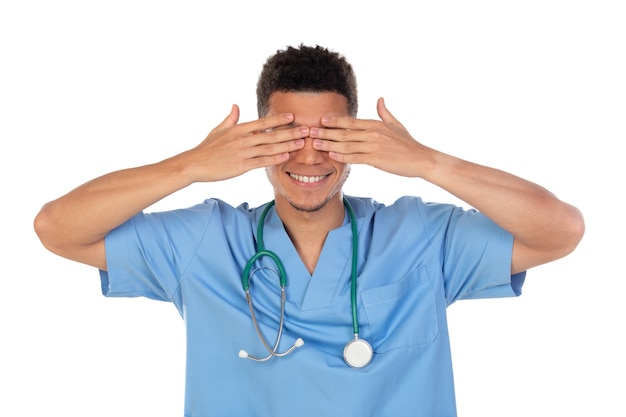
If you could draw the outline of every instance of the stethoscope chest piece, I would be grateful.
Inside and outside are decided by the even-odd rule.
[[[372,361],[373,355],[373,350],[370,344],[365,340],[356,337],[351,340],[345,345],[343,354],[345,362],[352,368],[362,368],[368,365]]]

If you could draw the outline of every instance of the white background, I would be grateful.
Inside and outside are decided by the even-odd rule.
[[[358,73],[361,118],[375,118],[375,99],[383,95],[389,108],[422,143],[463,158],[511,172],[541,184],[583,211],[588,230],[578,250],[568,257],[529,272],[523,296],[515,300],[461,301],[448,309],[460,416],[625,416],[624,267],[623,148],[626,137],[626,16],[618,1],[443,1],[439,2],[373,1],[203,1],[25,1],[3,1],[0,7],[0,83],[2,299],[0,303],[0,416],[175,416],[183,414],[184,324],[170,304],[138,299],[104,299],[96,270],[51,255],[39,244],[31,222],[41,206],[87,180],[113,170],[157,161],[197,145],[228,113],[233,102],[241,105],[243,122],[256,118],[254,85],[265,58],[286,45],[321,44],[346,55]],[[228,182],[196,185],[160,202],[155,209],[189,206],[213,195],[235,204],[246,201],[256,205],[271,198],[271,191],[261,170]],[[420,195],[430,201],[456,201],[421,180],[397,178],[366,167],[355,167],[344,191],[389,203],[402,194]]]

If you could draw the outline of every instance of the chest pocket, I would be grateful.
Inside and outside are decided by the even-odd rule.
[[[438,335],[438,318],[434,291],[429,281],[426,269],[421,267],[406,275],[401,281],[392,284],[366,290],[361,293],[364,310],[368,320],[371,333],[371,340],[374,351],[380,353],[396,348],[433,342]]]

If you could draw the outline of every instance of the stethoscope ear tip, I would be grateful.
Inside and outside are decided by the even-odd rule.
[[[295,342],[294,346],[296,347],[300,347],[305,344],[304,343],[304,342],[302,338],[297,338],[297,340]],[[241,352],[240,353],[241,355]]]
[[[240,358],[248,358],[249,354],[245,350],[241,349],[243,350],[240,350],[238,355],[239,355]]]

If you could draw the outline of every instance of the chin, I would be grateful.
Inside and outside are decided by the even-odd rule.
[[[322,200],[313,200],[313,201],[305,199],[297,200],[286,198],[287,202],[289,203],[291,207],[298,211],[309,213],[313,213],[318,211],[324,208],[335,197],[336,193],[326,197]]]
[[[326,200],[322,202],[317,204],[302,204],[291,201],[289,201],[289,204],[295,209],[299,211],[304,212],[310,213],[319,211],[320,210],[324,207],[325,207],[329,200]]]

